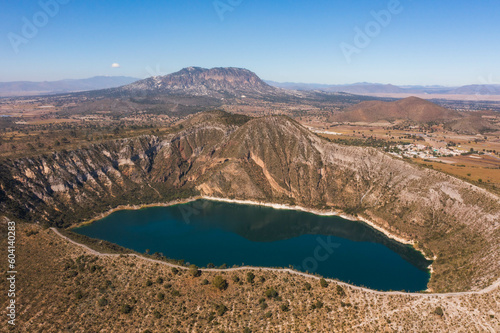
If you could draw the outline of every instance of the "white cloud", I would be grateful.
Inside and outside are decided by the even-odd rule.
[[[116,63],[114,63],[110,66],[113,68],[120,68],[120,64]]]

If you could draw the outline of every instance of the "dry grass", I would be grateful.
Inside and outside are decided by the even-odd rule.
[[[378,295],[344,288],[345,295],[332,283],[323,289],[316,280],[283,273],[257,272],[254,283],[246,282],[246,272],[221,274],[228,283],[228,288],[222,292],[203,280],[212,281],[217,273],[204,273],[199,277],[194,277],[187,272],[174,274],[171,268],[132,257],[96,257],[65,241],[50,230],[31,225],[18,224],[19,300],[18,332],[159,332],[242,332],[248,327],[251,332],[393,332],[397,331],[440,332],[479,332],[500,330],[500,294],[499,290],[483,295],[454,297]],[[270,287],[278,292],[277,298],[268,298],[265,294]],[[0,302],[5,310],[5,293],[1,294]],[[130,306],[131,312],[123,314],[124,305]],[[435,313],[438,306],[444,311],[442,316]],[[283,304],[288,304],[289,311],[283,311]],[[5,248],[4,236],[0,245]],[[312,284],[309,291],[306,282]],[[28,236],[30,230],[37,232]]]

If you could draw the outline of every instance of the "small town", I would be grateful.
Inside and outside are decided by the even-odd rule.
[[[400,157],[416,158],[427,159],[431,159],[441,157],[450,157],[462,155],[468,153],[465,151],[460,149],[460,146],[456,147],[450,147],[436,148],[420,144],[413,144],[409,144],[399,145],[388,148],[391,154]]]

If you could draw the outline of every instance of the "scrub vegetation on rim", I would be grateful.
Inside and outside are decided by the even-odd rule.
[[[62,227],[86,220],[121,204],[146,204],[199,195],[295,205],[322,210],[337,210],[366,219],[403,238],[411,240],[430,257],[436,256],[429,288],[435,291],[457,291],[484,288],[498,279],[500,206],[498,197],[482,189],[441,173],[406,163],[374,149],[336,145],[320,138],[289,118],[280,116],[253,119],[220,112],[208,112],[193,116],[177,127],[177,131],[163,137],[147,136],[106,142],[72,151],[62,151],[49,155],[5,161],[0,168],[1,208],[13,218],[29,221],[43,221]]]

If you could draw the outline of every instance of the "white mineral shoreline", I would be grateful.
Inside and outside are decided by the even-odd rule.
[[[293,210],[306,212],[321,216],[338,216],[344,219],[357,222],[361,222],[382,233],[387,237],[402,244],[410,245],[424,256],[428,260],[435,260],[437,257],[429,258],[422,250],[415,247],[415,242],[412,240],[406,239],[392,233],[384,228],[365,218],[361,217],[357,217],[343,213],[340,211],[331,210],[327,211],[302,207],[297,205],[293,206],[282,204],[263,202],[251,200],[243,200],[206,196],[196,196],[189,198],[176,200],[164,203],[159,203],[140,205],[121,205],[97,216],[91,220],[80,223],[70,228],[70,229],[77,228],[84,225],[90,224],[107,216],[115,212],[123,210],[137,210],[154,207],[167,207],[175,205],[184,204],[202,199],[212,201],[250,205],[270,207],[274,209]],[[432,263],[428,268],[432,277],[433,272]]]

